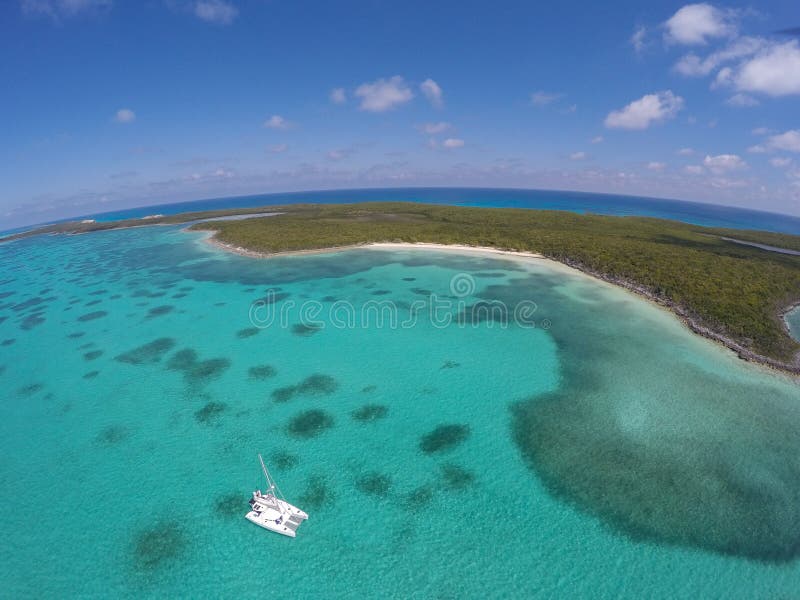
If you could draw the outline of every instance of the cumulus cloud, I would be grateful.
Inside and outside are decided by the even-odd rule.
[[[573,153],[569,155],[570,160],[576,161],[583,160],[587,157],[586,153],[582,151],[578,151]]]
[[[448,149],[454,149],[463,147],[465,144],[464,140],[457,138],[448,138],[443,141],[442,146]]]
[[[686,54],[674,65],[673,69],[684,76],[695,77],[706,76],[719,67],[726,63],[751,56],[756,53],[767,45],[767,41],[762,38],[744,36],[734,40],[724,48],[714,52],[703,58],[693,53]]]
[[[682,109],[684,102],[682,98],[668,90],[646,95],[630,103],[622,109],[610,112],[605,120],[605,126],[609,128],[618,128],[634,130],[642,130],[647,128],[652,124],[660,122],[673,117]]]
[[[133,110],[126,108],[121,108],[115,113],[114,120],[118,123],[130,123],[136,120],[136,116]]]
[[[430,122],[421,124],[415,126],[417,130],[421,132],[429,135],[433,135],[441,133],[448,131],[452,129],[452,125],[447,122]]]
[[[790,130],[781,134],[773,135],[768,138],[767,143],[772,149],[794,152],[800,152],[800,130]]]
[[[198,0],[194,6],[194,12],[195,16],[204,21],[215,24],[226,25],[230,24],[235,20],[238,15],[238,9],[232,4],[223,0]]]
[[[291,128],[291,123],[284,118],[280,115],[275,114],[270,117],[264,122],[263,126],[267,128],[279,130],[285,130]]]
[[[531,103],[535,106],[539,106],[539,107],[547,105],[563,97],[565,95],[562,93],[554,93],[542,91],[538,91],[532,93],[530,97]]]
[[[71,17],[87,11],[102,9],[109,9],[112,5],[112,0],[22,0],[21,5],[22,12],[29,15],[37,15],[46,16],[56,20],[62,17]]]
[[[711,39],[736,35],[735,13],[719,9],[707,3],[685,5],[677,11],[671,18],[664,23],[665,31],[665,40],[669,43],[684,45],[704,45]]]
[[[783,96],[800,94],[800,45],[796,39],[785,43],[771,44],[718,79],[723,84],[730,84],[740,91],[763,93],[770,96]]]
[[[355,91],[355,96],[361,99],[359,109],[370,112],[384,112],[395,108],[410,101],[415,96],[401,76],[395,76],[388,79],[381,78],[373,82],[361,84]]]
[[[726,104],[735,107],[752,107],[757,106],[760,104],[758,100],[746,94],[741,93],[737,93],[726,100]]]
[[[647,164],[647,169],[653,171],[657,171],[657,172],[661,171],[665,169],[667,165],[664,162],[652,161]]]
[[[420,89],[429,102],[436,108],[441,108],[443,105],[443,92],[440,86],[432,79],[428,78],[420,84]]]
[[[738,155],[730,154],[715,155],[717,156],[706,155],[706,156],[703,162],[704,166],[709,169],[712,173],[719,174],[737,170],[743,169],[748,165]]]
[[[342,104],[346,102],[346,93],[344,88],[335,88],[330,92],[329,97],[330,101],[335,104]]]

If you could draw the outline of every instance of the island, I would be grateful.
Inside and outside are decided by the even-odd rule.
[[[121,221],[72,222],[46,226],[2,238],[1,242],[42,234],[78,234],[93,231],[140,226],[187,224],[190,230],[212,232],[209,240],[228,250],[259,256],[337,249],[381,242],[420,243],[488,247],[506,251],[536,253],[630,290],[674,311],[693,331],[727,346],[742,358],[793,373],[800,373],[800,345],[790,334],[783,316],[800,302],[800,255],[774,250],[800,250],[800,236],[759,231],[710,228],[670,220],[642,217],[623,217],[544,210],[465,207],[396,202],[348,204],[304,204],[199,212]]]

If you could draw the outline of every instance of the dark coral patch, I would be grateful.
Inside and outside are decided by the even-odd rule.
[[[18,389],[18,395],[25,397],[33,395],[42,390],[45,386],[41,383],[32,383],[24,386]]]
[[[104,445],[115,445],[125,440],[129,436],[129,432],[127,428],[121,425],[111,425],[102,429],[95,438],[98,443]]]
[[[292,333],[296,335],[301,336],[308,337],[318,332],[323,328],[319,325],[311,325],[300,323],[292,325]]]
[[[186,348],[188,349],[182,349],[171,356],[167,363],[167,368],[171,370],[176,370],[183,371],[191,369],[197,363],[198,357],[196,350]]]
[[[246,498],[240,492],[233,492],[216,498],[214,505],[215,512],[220,516],[227,519],[231,519],[236,517],[240,517],[246,504]]]
[[[426,454],[431,454],[448,451],[463,443],[469,437],[470,429],[469,425],[455,424],[447,424],[438,426],[432,431],[422,437],[419,446],[422,452]]]
[[[187,294],[185,293],[177,293],[173,295],[170,297],[173,299],[181,299],[187,296]]]
[[[383,405],[373,404],[368,404],[357,409],[352,412],[351,415],[354,420],[361,422],[372,422],[384,418],[388,413],[388,407]]]
[[[299,456],[283,451],[275,451],[270,457],[270,464],[283,471],[290,470],[299,464]]]
[[[85,353],[83,356],[86,361],[91,361],[96,359],[103,355],[103,351],[101,350],[96,350]]]
[[[137,365],[150,364],[154,364],[160,362],[164,355],[172,349],[175,345],[175,339],[166,338],[160,338],[117,356],[115,359],[120,362]]]
[[[428,289],[424,288],[415,287],[410,289],[411,292],[417,295],[426,296],[430,296],[432,293],[432,291]]]
[[[104,289],[101,289],[93,291],[88,294],[92,296],[97,296],[104,295],[108,293],[108,290]]]
[[[447,490],[459,491],[465,489],[473,484],[475,480],[475,475],[470,471],[458,465],[452,464],[446,464],[441,467],[441,476],[443,485]]]
[[[0,299],[3,299],[9,297],[17,292],[11,291],[7,291],[9,292],[4,292],[0,293]]]
[[[297,386],[286,386],[284,387],[278,388],[272,391],[271,395],[274,401],[280,403],[284,403],[289,401],[296,395],[297,391]]]
[[[30,330],[44,323],[45,319],[44,318],[34,314],[35,315],[30,315],[23,319],[20,325],[21,329],[26,330]]]
[[[108,313],[105,311],[95,311],[80,316],[77,320],[83,322],[94,320],[107,316]]]
[[[390,491],[392,482],[390,476],[375,472],[371,472],[364,475],[356,480],[356,486],[359,491],[367,495],[381,497],[385,497]]]
[[[86,332],[80,331],[77,332],[69,333],[67,337],[71,339],[76,339],[84,336]]]
[[[454,361],[448,360],[443,363],[443,364],[440,368],[440,370],[445,369],[449,369],[456,368],[460,366],[460,363]]]
[[[100,371],[95,370],[85,373],[83,376],[83,378],[88,380],[96,378],[99,375]]]
[[[339,299],[335,296],[329,295],[325,296],[320,300],[323,302],[337,302],[338,300]]]
[[[416,280],[416,278],[414,277],[405,277],[401,280],[408,282],[412,282]]]
[[[377,388],[377,386],[375,385],[369,385],[362,388],[361,392],[364,393],[370,393],[374,392]]]
[[[174,310],[174,306],[170,305],[161,305],[150,309],[147,314],[147,318],[153,318],[167,314],[168,314]]]
[[[287,426],[287,430],[288,434],[294,437],[304,439],[309,439],[317,436],[334,426],[334,419],[328,412],[318,409],[314,409],[301,412],[294,416],[289,422]]]
[[[173,562],[183,554],[188,544],[188,539],[181,526],[176,521],[162,521],[147,529],[140,531],[136,536],[134,542],[134,560],[137,567],[145,571],[152,571]]]
[[[225,411],[227,408],[227,404],[213,401],[206,404],[205,406],[194,413],[197,421],[203,424],[209,424],[216,421]]]
[[[332,504],[335,500],[335,494],[332,488],[329,487],[324,477],[320,476],[312,476],[309,480],[306,489],[299,497],[299,504],[304,507],[314,510],[319,509],[326,505]]]
[[[226,370],[230,367],[230,360],[223,358],[216,358],[201,361],[185,372],[185,376],[190,383],[195,384],[202,384],[220,376]]]
[[[261,330],[256,327],[249,327],[251,328],[240,329],[236,334],[237,338],[241,339],[245,339],[257,335]]]
[[[403,504],[406,509],[411,510],[417,510],[425,506],[430,503],[434,496],[434,491],[429,485],[423,485],[413,490],[405,495]]]
[[[338,384],[334,378],[328,375],[320,374],[313,374],[305,379],[297,385],[278,388],[272,392],[273,399],[277,402],[286,402],[298,395],[314,396],[329,395],[335,392],[338,388]]]
[[[392,293],[391,290],[387,290],[381,289],[380,290],[376,290],[372,292],[371,291],[371,295],[377,296],[381,296],[388,295]]]
[[[99,299],[95,299],[84,304],[85,307],[89,307],[97,305],[101,303],[103,301]]]
[[[254,302],[261,304],[270,305],[284,300],[290,296],[290,293],[286,292],[282,292],[273,290],[267,290],[266,295],[258,299]]]
[[[248,375],[250,379],[259,380],[264,380],[273,377],[277,374],[277,370],[273,366],[264,364],[252,367],[248,368]]]

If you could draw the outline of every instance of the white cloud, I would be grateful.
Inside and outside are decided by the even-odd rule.
[[[361,84],[355,91],[355,95],[361,99],[360,109],[371,112],[382,112],[393,109],[408,102],[415,96],[402,77],[395,76],[389,79],[381,78],[371,83]]]
[[[620,110],[610,112],[605,120],[606,127],[636,130],[642,130],[647,128],[652,124],[674,117],[684,104],[683,98],[675,95],[669,90],[646,95],[639,99],[632,102]]]
[[[693,155],[695,151],[691,148],[689,147],[685,147],[678,150],[676,154],[683,156],[689,156]]]
[[[586,158],[586,153],[582,151],[578,151],[580,152],[575,152],[569,155],[570,160],[578,161]]]
[[[130,123],[136,120],[136,116],[133,110],[126,108],[122,108],[115,113],[114,120],[119,123]]]
[[[714,156],[707,155],[703,162],[704,166],[709,169],[712,173],[719,174],[727,172],[746,168],[747,164],[737,155],[729,154],[723,154]]]
[[[767,142],[770,148],[793,152],[800,152],[800,130],[790,130],[781,134],[773,135],[768,138]]]
[[[769,160],[771,165],[777,168],[783,168],[788,166],[792,163],[792,159],[785,157],[775,157]]]
[[[465,144],[464,140],[457,138],[448,138],[443,141],[442,145],[446,148],[451,149],[460,148],[464,146]]]
[[[285,142],[280,144],[276,144],[269,147],[268,150],[270,153],[277,154],[282,153],[288,150],[289,146]]]
[[[576,112],[577,110],[577,104],[573,104],[560,111],[563,114],[571,114]]]
[[[419,88],[434,108],[441,108],[443,105],[443,92],[440,86],[432,79],[428,78],[420,84]]]
[[[665,169],[667,165],[664,162],[652,161],[647,164],[647,169],[653,171],[661,171]]]
[[[223,0],[199,0],[195,3],[194,10],[195,16],[204,21],[215,24],[226,25],[230,24],[235,20],[238,15],[238,9],[232,4]]]
[[[531,102],[534,106],[544,106],[549,104],[563,97],[565,95],[561,93],[551,93],[543,91],[538,91],[531,94],[530,98]]]
[[[716,79],[717,85],[730,85],[743,92],[763,93],[774,97],[800,94],[800,44],[797,39],[787,42],[767,45],[752,57],[745,60],[734,68],[726,68],[721,70]]]
[[[605,137],[597,135],[599,136],[596,136],[589,141],[593,144],[595,144],[602,143],[604,140],[604,138]]]
[[[769,128],[765,127],[759,127],[752,129],[751,134],[759,136],[766,135],[772,131]]]
[[[330,101],[335,104],[344,104],[347,100],[346,96],[346,92],[344,88],[335,88],[330,92],[329,97]]]
[[[736,31],[733,12],[724,11],[706,3],[684,5],[668,20],[664,24],[665,30],[665,40],[670,43],[686,45],[705,45],[709,39],[735,35]]]
[[[768,149],[764,146],[760,144],[757,145],[754,145],[749,147],[747,150],[749,153],[758,154],[766,153]]]
[[[752,107],[757,106],[760,104],[758,100],[746,94],[741,93],[737,93],[726,100],[726,104],[735,107]]]
[[[83,12],[100,9],[106,9],[112,7],[112,0],[22,0],[21,7],[23,13],[31,15],[42,15],[57,20],[62,17],[70,17],[75,16]]]
[[[702,166],[696,165],[688,165],[683,169],[689,174],[694,175],[698,175],[703,174],[705,170]]]
[[[424,123],[416,126],[416,129],[421,132],[429,135],[433,135],[441,133],[448,131],[452,128],[451,124],[447,122],[431,122],[427,123]]]
[[[635,30],[630,39],[630,42],[634,48],[636,53],[640,53],[644,50],[645,46],[645,39],[647,31],[644,26],[638,26]]]
[[[279,130],[285,130],[290,128],[292,124],[280,115],[275,114],[268,118],[263,124],[264,127],[267,128]]]
[[[327,159],[334,161],[338,161],[343,159],[349,156],[352,152],[348,149],[335,149],[326,153]]]

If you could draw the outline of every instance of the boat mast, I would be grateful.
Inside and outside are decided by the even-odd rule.
[[[274,491],[277,491],[281,498],[284,496],[273,479],[269,473],[267,468],[260,453],[258,455],[259,460],[269,488],[269,492],[274,494]]]

